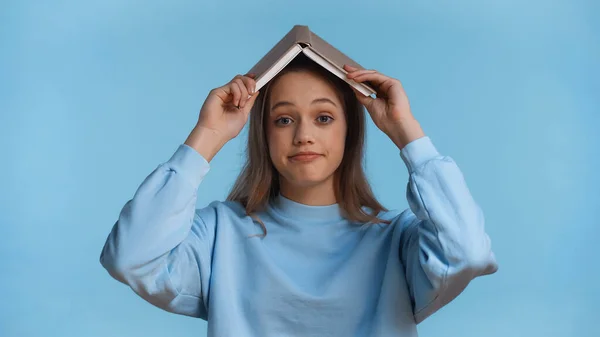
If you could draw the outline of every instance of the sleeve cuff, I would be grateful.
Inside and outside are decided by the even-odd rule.
[[[192,183],[194,187],[197,187],[201,182],[210,169],[210,165],[204,157],[194,149],[186,144],[180,144],[175,152],[167,162],[167,164],[177,172],[185,176]]]
[[[404,146],[400,152],[400,155],[406,166],[411,174],[418,167],[428,161],[440,155],[431,140],[428,136],[424,136],[413,141]]]

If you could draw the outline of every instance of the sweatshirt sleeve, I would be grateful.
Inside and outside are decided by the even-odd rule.
[[[197,189],[202,180],[209,170],[209,164],[196,150],[182,143],[169,160],[161,164],[145,178],[131,199],[124,206],[105,243],[100,255],[100,263],[113,278],[127,285],[141,297],[152,304],[169,312],[206,319],[212,248],[214,237],[214,224],[204,222],[196,211]]]
[[[409,172],[409,179],[406,192],[409,208],[400,215],[397,225],[401,228],[399,256],[405,269],[406,279],[411,296],[415,321],[419,323],[458,296],[475,277],[495,273],[498,268],[496,260],[491,248],[491,242],[484,229],[484,215],[470,193],[459,167],[450,157],[440,155],[428,136],[410,142],[399,152]]]

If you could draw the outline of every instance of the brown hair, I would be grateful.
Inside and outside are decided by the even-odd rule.
[[[377,218],[377,214],[388,210],[380,204],[374,196],[363,169],[362,163],[363,159],[365,132],[365,108],[357,99],[351,87],[344,81],[329,72],[305,56],[300,54],[261,90],[250,113],[248,141],[246,153],[246,162],[226,200],[239,202],[243,205],[247,213],[260,223],[265,235],[267,231],[263,222],[254,215],[255,212],[264,209],[269,200],[279,194],[279,176],[270,158],[267,140],[265,118],[268,114],[270,89],[283,74],[294,71],[309,71],[315,73],[334,86],[343,105],[347,121],[347,131],[343,159],[334,176],[335,195],[345,218],[351,221],[362,223],[389,223],[389,221]],[[368,213],[362,207],[368,207],[372,212]]]

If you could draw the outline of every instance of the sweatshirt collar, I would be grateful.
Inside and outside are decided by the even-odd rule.
[[[294,219],[302,219],[314,222],[320,222],[339,221],[345,219],[342,215],[342,210],[338,203],[322,206],[316,206],[303,204],[292,200],[280,194],[278,194],[272,201],[272,207],[277,211],[286,217]]]

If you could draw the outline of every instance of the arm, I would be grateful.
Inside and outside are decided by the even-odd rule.
[[[376,71],[345,66],[347,77],[357,82],[368,81],[377,88],[377,97],[373,98],[356,93],[356,97],[367,109],[377,127],[387,135],[398,147],[409,172],[407,195],[410,208],[401,214],[396,220],[400,230],[400,259],[403,265],[412,300],[415,319],[417,324],[459,295],[473,278],[495,272],[498,268],[491,249],[490,240],[484,230],[484,218],[481,210],[472,198],[460,170],[452,159],[439,154],[412,114],[408,98],[401,82]]]
[[[136,293],[149,302],[158,307],[171,312],[196,317],[206,317],[207,313],[206,295],[208,291],[212,245],[214,237],[214,224],[204,222],[196,212],[197,188],[209,169],[209,163],[192,147],[182,143],[168,161],[158,166],[140,185],[133,198],[126,203],[108,237],[101,253],[100,262],[110,275],[119,281],[130,286]]]
[[[409,181],[407,185],[407,197],[410,208],[401,214],[398,219],[401,231],[399,256],[403,265],[413,304],[413,308],[416,322],[420,322],[451,301],[464,290],[468,283],[476,277],[493,273],[498,269],[491,247],[490,239],[484,230],[484,217],[480,208],[472,198],[460,169],[450,157],[440,155],[428,137],[421,137],[408,143],[401,151],[401,156],[409,171]]]
[[[198,211],[194,208],[197,200],[197,188],[209,169],[209,162],[225,143],[236,136],[246,123],[250,111],[258,95],[255,91],[255,82],[251,77],[239,75],[223,86],[211,90],[201,109],[198,122],[189,136],[168,161],[160,165],[146,178],[130,201],[126,203],[104,246],[99,261],[114,278],[128,285],[138,294],[152,304],[171,312],[208,319],[208,299],[216,221],[215,212],[210,206]]]

